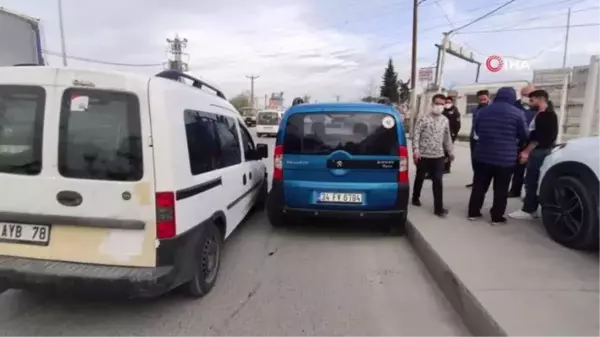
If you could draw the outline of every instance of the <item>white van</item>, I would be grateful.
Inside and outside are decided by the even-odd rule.
[[[267,172],[262,160],[268,153],[267,145],[254,143],[240,116],[220,91],[202,81],[174,71],[165,71],[153,77],[136,75],[45,67],[2,67],[0,71],[0,253],[0,287],[29,289],[51,287],[91,293],[108,292],[128,297],[145,297],[157,295],[179,286],[192,296],[199,297],[211,290],[217,278],[223,242],[257,203],[262,203],[267,192]],[[193,80],[192,85],[183,82],[182,78]],[[216,94],[205,92],[204,88],[212,89]]]
[[[279,125],[282,119],[283,113],[282,111],[274,110],[262,110],[257,113],[256,132],[258,137],[267,136],[276,136],[279,129]]]

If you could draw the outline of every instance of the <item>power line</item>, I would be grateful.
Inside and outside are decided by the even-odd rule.
[[[67,59],[71,59],[85,62],[102,64],[109,65],[119,66],[134,67],[151,67],[162,66],[164,63],[142,64],[137,64],[123,63],[106,61],[88,58],[68,55],[64,55]],[[62,57],[64,54],[47,50],[43,50],[44,54]]]
[[[505,3],[489,12],[477,18],[466,24],[461,26],[458,28],[454,29],[450,32],[449,33],[455,32],[461,29],[465,28],[482,20],[490,16],[501,9],[507,6],[516,1],[517,0],[510,0]]]
[[[510,31],[519,31],[540,30],[553,29],[564,28],[568,27],[565,25],[557,25],[553,26],[549,26],[531,27],[525,28],[503,29],[489,30],[475,31],[463,32],[460,34],[481,34],[494,33]],[[587,24],[570,25],[570,28],[587,27],[596,26],[600,26],[600,23],[589,23]]]

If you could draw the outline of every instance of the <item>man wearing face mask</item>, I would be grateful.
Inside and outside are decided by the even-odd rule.
[[[473,172],[475,171],[475,163],[474,159],[475,153],[475,148],[477,144],[478,139],[478,135],[474,132],[475,119],[476,121],[478,111],[483,108],[489,105],[490,101],[489,96],[489,90],[479,90],[476,94],[478,101],[478,105],[472,113],[472,123],[469,141],[470,145],[471,160],[471,164]],[[473,185],[473,179],[471,183],[466,185],[467,188],[471,188]]]
[[[415,126],[413,141],[413,157],[417,170],[413,187],[412,204],[416,206],[421,206],[420,195],[426,174],[431,178],[434,198],[434,213],[441,217],[445,217],[448,212],[443,206],[443,186],[442,181],[443,177],[444,165],[447,156],[450,161],[454,160],[453,148],[448,119],[442,115],[444,108],[445,100],[445,96],[441,94],[435,94],[432,99],[431,112],[418,120]]]
[[[461,123],[460,114],[458,108],[454,104],[454,100],[452,96],[448,96],[445,100],[443,115],[448,118],[451,137],[452,143],[454,143],[457,137],[461,127]],[[451,161],[447,160],[445,164],[445,173],[450,173]]]
[[[521,197],[523,187],[524,183],[524,179],[526,164],[521,164],[518,159],[512,178],[511,187],[509,193],[509,198],[517,198]],[[536,112],[529,107],[529,94],[535,90],[534,86],[529,85],[522,88],[520,93],[522,97],[516,102],[515,106],[521,110],[522,110],[528,127],[535,116]],[[527,144],[526,142],[519,143],[519,153],[524,149]]]

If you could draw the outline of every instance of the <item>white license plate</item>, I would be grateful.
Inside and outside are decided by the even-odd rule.
[[[351,203],[356,204],[364,202],[362,199],[363,195],[359,193],[344,193],[324,192],[319,193],[319,202],[332,203]]]
[[[50,226],[46,225],[41,225],[21,224],[0,222],[0,242],[6,242],[32,244],[38,244],[47,245],[50,237]]]

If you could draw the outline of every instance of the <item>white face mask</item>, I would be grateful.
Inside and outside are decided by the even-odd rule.
[[[447,109],[451,109],[453,105],[454,104],[448,103],[444,105],[444,108]]]
[[[437,115],[442,113],[444,109],[444,106],[440,105],[434,105],[432,109],[432,113],[436,114]]]

